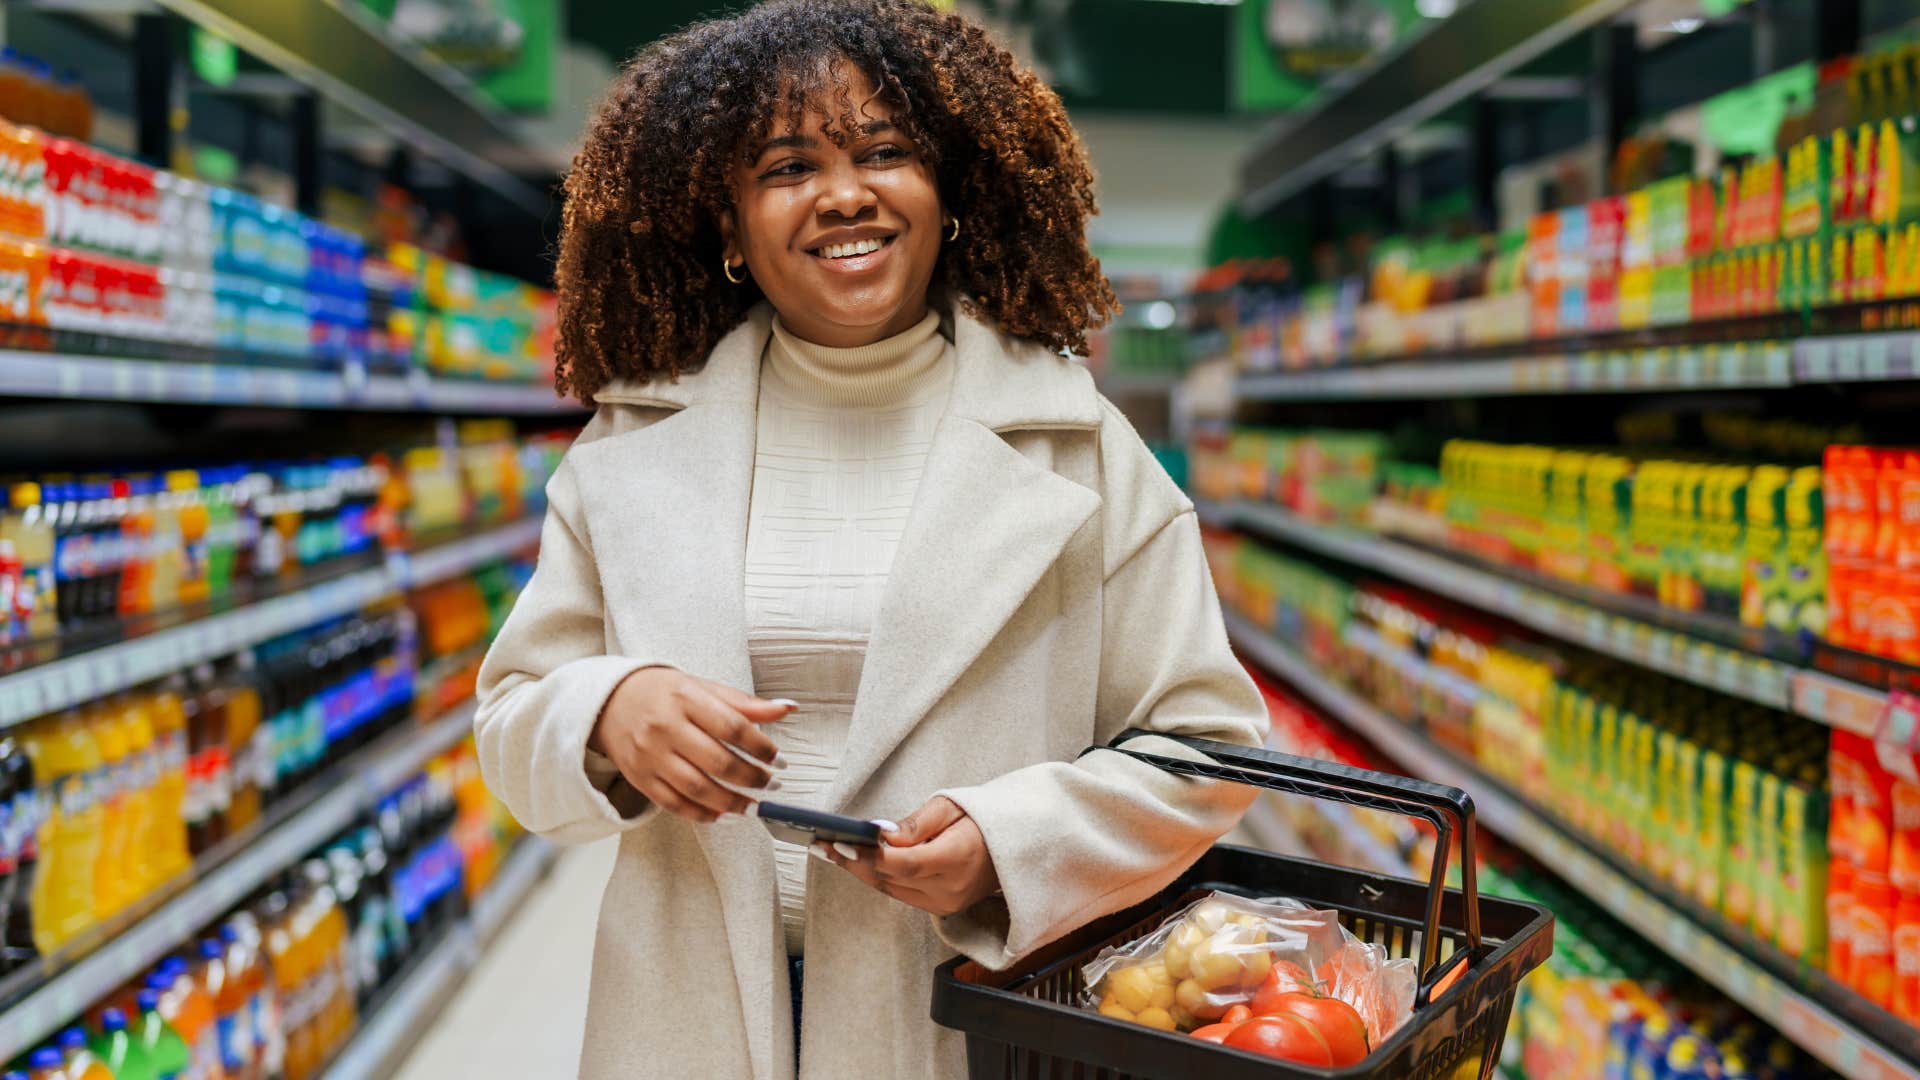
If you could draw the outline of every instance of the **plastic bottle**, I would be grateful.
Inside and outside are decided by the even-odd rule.
[[[226,963],[227,947],[221,939],[208,939],[201,942],[198,949],[199,963],[197,979],[213,1003],[216,1037],[222,1069],[228,1080],[253,1080],[257,1075],[254,1066],[257,1060],[251,1005],[241,985],[237,971],[230,971]]]
[[[180,958],[171,958],[163,963],[150,987],[160,993],[160,1014],[179,1036],[188,1051],[189,1065],[185,1073],[196,1080],[224,1080],[216,1006],[188,963]]]
[[[225,719],[225,737],[231,760],[230,806],[227,822],[228,832],[235,832],[248,828],[259,819],[263,798],[260,782],[258,735],[263,712],[263,697],[255,654],[250,650],[243,650],[236,658],[227,679]]]
[[[305,975],[300,965],[301,957],[298,929],[301,908],[283,891],[275,891],[264,900],[259,910],[265,953],[271,974],[273,1007],[276,1015],[276,1042],[269,1046],[267,1061],[270,1073],[282,1072],[289,1077],[301,1075],[311,1058],[309,1025],[295,1007],[301,999]]]
[[[193,670],[191,684],[193,699],[188,712],[188,733],[191,758],[190,775],[200,779],[202,800],[196,815],[189,818],[189,842],[192,852],[197,855],[209,849],[228,834],[227,821],[231,799],[231,758],[226,736],[226,714],[227,690],[215,680],[212,665],[202,663]]]
[[[96,741],[76,714],[69,712],[35,726],[27,746],[34,759],[34,770],[49,795],[47,814],[39,833],[40,870],[35,883],[33,920],[36,946],[42,954],[50,953],[94,923],[95,869],[101,847],[103,813],[96,797],[102,760]]]
[[[94,1053],[111,1072],[115,1080],[155,1080],[155,1074],[146,1060],[130,1027],[126,1013],[118,1007],[110,1007],[103,1011],[100,1021],[101,1033],[91,1043]]]
[[[160,1011],[160,996],[157,991],[149,989],[140,992],[135,1000],[139,1015],[137,1039],[141,1054],[154,1077],[186,1074],[192,1062],[189,1049],[179,1033],[168,1022]]]
[[[16,607],[25,610],[25,635],[30,640],[49,638],[58,632],[58,613],[53,559],[54,537],[53,525],[42,502],[42,489],[37,483],[15,483],[8,494],[12,510],[5,524],[3,535],[13,543],[22,565],[21,591],[15,598]]]
[[[169,880],[187,871],[191,864],[186,824],[187,774],[188,755],[185,711],[176,684],[170,680],[145,696],[145,705],[154,733],[153,761],[156,775],[152,798],[156,820],[152,858],[159,879]]]
[[[131,785],[128,735],[115,701],[95,702],[82,713],[83,721],[91,732],[101,754],[100,784],[96,795],[101,809],[101,832],[100,851],[92,867],[95,917],[103,919],[119,912],[134,898],[137,882],[129,881],[124,874],[134,825],[127,797]]]
[[[4,842],[12,854],[13,865],[0,909],[0,952],[8,969],[18,967],[39,955],[34,940],[33,904],[35,884],[39,873],[39,832],[45,805],[44,793],[37,785],[33,762],[22,742],[11,737],[0,741],[0,772],[10,804],[9,820]]]
[[[251,911],[240,911],[221,928],[221,940],[226,949],[226,969],[247,1001],[254,1044],[255,1074],[264,1077],[277,1076],[284,1061],[284,1036],[278,1004],[264,949],[260,922]]]
[[[68,1080],[64,1065],[64,1057],[57,1047],[43,1047],[33,1052],[29,1059],[30,1080]]]
[[[89,1046],[84,1030],[79,1027],[71,1027],[62,1032],[59,1038],[59,1046],[65,1058],[64,1066],[67,1080],[116,1080],[112,1071]]]
[[[130,879],[140,883],[139,895],[148,894],[170,879],[161,852],[170,844],[183,844],[185,840],[170,838],[172,833],[184,834],[184,826],[176,813],[169,813],[162,803],[162,754],[154,723],[154,696],[149,693],[127,693],[119,696],[123,724],[128,736],[133,788],[130,794],[135,825],[125,862],[125,872]]]

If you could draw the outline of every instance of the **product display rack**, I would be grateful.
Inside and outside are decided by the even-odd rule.
[[[471,701],[423,724],[407,724],[306,783],[285,805],[275,807],[257,831],[205,856],[196,877],[123,929],[103,928],[98,946],[76,959],[46,958],[0,983],[0,994],[10,1001],[0,1012],[0,1060],[12,1058],[49,1037],[91,1005],[168,954],[219,913],[228,910],[289,865],[346,829],[395,787],[424,768],[430,760],[460,743],[471,731],[475,705]]]
[[[1632,929],[1851,1080],[1885,1080],[1920,1077],[1920,1033],[1817,975],[1795,973],[1792,961],[1778,954],[1763,961],[1761,949],[1735,943],[1714,927],[1715,917],[1669,895],[1612,861],[1500,783],[1325,676],[1287,644],[1240,615],[1226,613],[1230,639],[1243,654],[1363,736],[1412,775],[1465,789],[1473,797],[1481,822],[1494,833],[1525,850]]]
[[[368,1080],[389,1075],[424,1033],[426,1023],[440,1010],[507,921],[551,867],[557,850],[549,843],[533,836],[519,840],[503,862],[495,880],[476,898],[467,917],[446,931],[398,980],[384,1000],[376,1003],[360,1028],[321,1076],[326,1080]]]
[[[1620,612],[1629,599],[1570,598],[1567,586],[1518,580],[1519,571],[1482,569],[1462,559],[1357,531],[1315,524],[1277,506],[1240,502],[1200,505],[1202,520],[1388,575],[1453,600],[1496,614],[1551,636],[1737,697],[1786,710],[1831,727],[1872,736],[1889,697],[1885,691],[1725,641],[1712,641],[1650,619],[1688,620],[1686,613]],[[1749,629],[1715,626],[1728,639]],[[1719,621],[1702,618],[1696,622],[1709,626]]]
[[[407,375],[369,373],[363,365],[327,371],[235,363],[151,360],[13,350],[0,351],[0,396],[49,399],[332,410],[526,415],[583,413],[579,403],[558,397],[550,386],[436,377],[416,368]]]
[[[58,659],[44,661],[0,677],[0,729],[152,680],[194,664],[220,657],[306,626],[351,613],[373,603],[398,596],[410,588],[432,584],[529,548],[539,540],[541,521],[529,518],[414,552],[391,552],[383,565],[355,570],[295,590]]]

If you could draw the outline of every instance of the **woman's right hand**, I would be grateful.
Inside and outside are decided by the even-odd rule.
[[[656,805],[690,820],[707,824],[726,813],[744,813],[753,801],[719,783],[771,792],[780,786],[764,765],[778,770],[786,765],[775,744],[758,726],[784,718],[797,706],[791,701],[771,701],[668,667],[650,667],[632,673],[618,685],[603,708],[588,741],[589,748],[608,757],[631,786]],[[736,747],[755,760],[751,762],[728,747]]]

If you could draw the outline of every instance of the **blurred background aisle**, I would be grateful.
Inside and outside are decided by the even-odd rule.
[[[1436,780],[1471,792],[1482,824],[1481,889],[1543,904],[1556,916],[1554,957],[1520,986],[1500,1068],[1528,1080],[1920,1077],[1920,369],[1920,0],[936,0],[985,22],[1059,91],[1096,164],[1102,209],[1089,238],[1127,308],[1081,358],[1195,500],[1232,638],[1268,698],[1275,749]],[[144,1031],[135,1080],[232,1053],[222,1079],[573,1075],[608,844],[565,854],[525,836],[483,785],[469,737],[478,664],[536,559],[546,482],[588,414],[552,389],[557,188],[596,96],[626,56],[691,20],[741,6],[700,0],[0,0],[0,1063],[62,1080],[73,1046]],[[1234,840],[1395,876],[1424,876],[1439,855],[1431,832],[1378,814],[1272,796],[1258,800]]]

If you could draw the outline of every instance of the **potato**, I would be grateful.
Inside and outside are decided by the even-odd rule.
[[[1243,974],[1243,967],[1239,956],[1233,950],[1235,945],[1229,940],[1223,940],[1217,935],[1195,949],[1190,959],[1191,974],[1190,978],[1209,990],[1239,985]]]
[[[1103,1004],[1099,1009],[1099,1014],[1113,1019],[1130,1022],[1135,1022],[1135,1014],[1116,1004]]]
[[[1169,936],[1162,952],[1163,965],[1174,982],[1191,977],[1190,958],[1193,950],[1207,939],[1207,933],[1191,923],[1182,923]]]
[[[1226,924],[1233,911],[1216,900],[1207,900],[1197,905],[1189,915],[1188,920],[1206,933],[1211,934],[1217,931]]]
[[[1175,1031],[1177,1026],[1175,1021],[1168,1010],[1158,1008],[1149,1008],[1139,1013],[1136,1017],[1136,1022],[1143,1025],[1165,1031]]]
[[[1214,1003],[1208,1000],[1208,989],[1195,980],[1190,978],[1177,984],[1174,990],[1176,1007],[1198,1019],[1211,1021],[1216,1020],[1225,1013],[1228,1006]]]
[[[1239,957],[1242,968],[1241,987],[1250,990],[1257,988],[1266,978],[1273,965],[1273,953],[1262,948],[1242,952]]]
[[[1185,1031],[1201,1026],[1202,1022],[1184,1009],[1176,1002],[1169,1011],[1179,1029]]]
[[[1138,965],[1120,969],[1109,974],[1106,980],[1108,992],[1119,1005],[1128,1010],[1136,1013],[1150,1006],[1154,984],[1145,965]]]
[[[1170,981],[1165,983],[1155,983],[1150,996],[1150,1007],[1165,1009],[1171,1009],[1175,1003],[1174,984]]]

